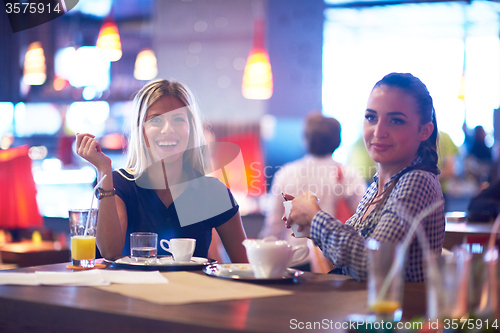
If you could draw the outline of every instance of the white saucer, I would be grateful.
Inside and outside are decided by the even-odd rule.
[[[139,270],[144,270],[149,271],[153,270],[166,271],[183,271],[200,270],[209,265],[218,263],[217,261],[209,258],[194,257],[188,262],[177,262],[173,260],[171,256],[159,255],[154,262],[137,262],[128,256],[122,257],[112,260],[104,259],[104,261],[110,264],[112,268]]]
[[[256,278],[253,270],[251,264],[213,264],[205,267],[203,271],[208,275],[220,278],[237,280],[241,280],[255,282],[277,282],[294,281],[298,277],[304,273],[304,272],[296,269],[288,268],[285,272],[281,278]]]
[[[147,262],[138,262],[128,256],[117,259],[113,262],[120,264],[142,266],[177,266],[204,265],[209,263],[209,259],[205,258],[197,257],[192,257],[190,261],[174,261],[171,256],[159,257],[155,261]]]

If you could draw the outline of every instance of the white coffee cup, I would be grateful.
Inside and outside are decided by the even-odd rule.
[[[252,239],[246,239],[242,242],[246,249],[247,256],[254,272],[255,277],[264,279],[275,278],[282,278],[287,267],[296,265],[306,258],[309,252],[307,246],[303,245],[293,247],[293,246],[284,240]]]
[[[196,239],[188,238],[173,238],[170,240],[162,239],[160,242],[160,246],[166,251],[172,253],[174,261],[183,262],[189,262],[193,255],[195,248],[196,243]],[[163,244],[163,243],[167,243],[168,247]]]
[[[298,229],[299,225],[294,223],[294,224],[290,225],[296,238],[301,238],[310,237],[310,226],[304,226],[303,230],[301,231],[296,230]],[[291,200],[287,200],[289,201],[284,201],[283,204],[285,211],[285,217],[288,219],[292,206],[293,205]]]

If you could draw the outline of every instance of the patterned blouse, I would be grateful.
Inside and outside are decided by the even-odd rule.
[[[424,209],[432,204],[444,200],[437,175],[430,172],[417,169],[406,171],[421,162],[419,156],[406,168],[391,177],[384,186],[385,190],[392,182],[398,181],[386,200],[376,204],[375,208],[361,221],[363,215],[378,192],[378,172],[374,177],[374,181],[365,193],[353,216],[344,224],[322,210],[316,214],[311,224],[311,238],[323,251],[336,267],[341,268],[343,274],[349,275],[358,280],[367,280],[367,253],[365,247],[365,239],[372,238],[386,242],[402,242],[407,234],[411,223],[406,217],[399,216],[402,208],[408,212],[410,216],[415,216]],[[430,250],[434,253],[440,253],[443,245],[445,229],[444,205],[441,205],[423,219],[421,223],[429,243]],[[425,277],[422,251],[415,236],[409,247],[406,262],[405,281],[423,281]],[[397,180],[400,174],[404,175]]]

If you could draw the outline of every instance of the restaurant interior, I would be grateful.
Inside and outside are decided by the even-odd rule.
[[[1,169],[0,243],[39,240],[55,242],[67,247],[68,209],[89,207],[96,178],[95,168],[75,154],[75,133],[92,133],[98,137],[104,150],[112,159],[114,168],[123,167],[133,95],[148,81],[155,78],[174,79],[187,85],[195,94],[212,140],[237,144],[244,162],[243,171],[233,172],[231,183],[249,237],[257,237],[265,216],[274,173],[287,163],[304,156],[303,121],[308,112],[317,110],[340,121],[342,128],[342,143],[332,156],[338,162],[355,167],[369,184],[374,164],[367,161],[363,147],[359,148],[365,102],[373,83],[388,72],[411,72],[426,82],[433,97],[440,131],[448,136],[453,153],[443,158],[452,172],[442,182],[448,212],[464,212],[471,198],[498,178],[498,161],[500,86],[499,4],[494,1],[372,1],[348,2],[341,0],[205,0],[156,1],[152,0],[81,0],[70,10],[56,19],[14,33],[13,18],[4,14],[0,24],[0,73],[0,165]],[[483,144],[491,155],[487,161],[473,159],[466,139],[472,138],[478,126],[484,129]],[[251,58],[265,61],[252,70]]]
[[[308,155],[304,136],[305,118],[314,111],[341,122],[341,143],[331,157],[355,173],[368,186],[377,170],[363,143],[363,124],[367,99],[375,83],[390,72],[411,73],[423,80],[432,96],[439,130],[439,163],[446,215],[445,252],[464,242],[478,247],[500,245],[493,222],[500,211],[498,193],[493,195],[487,210],[471,204],[484,190],[498,189],[500,173],[500,1],[486,0],[115,0],[40,0],[34,8],[26,1],[6,1],[0,17],[0,271],[30,274],[11,276],[18,282],[0,282],[0,332],[34,331],[49,327],[54,331],[95,332],[114,330],[125,332],[149,331],[274,332],[317,327],[342,332],[350,331],[336,323],[367,319],[367,284],[338,276],[286,268],[283,278],[266,278],[262,287],[254,276],[230,275],[219,280],[185,272],[163,273],[168,282],[146,282],[134,290],[134,275],[110,277],[113,270],[102,269],[112,281],[69,283],[50,281],[49,272],[67,272],[72,258],[68,210],[96,207],[95,189],[99,186],[95,167],[76,153],[76,133],[93,133],[116,170],[125,166],[134,95],[149,81],[159,78],[181,82],[192,90],[202,114],[207,141],[237,148],[213,165],[211,176],[217,177],[230,188],[239,207],[246,236],[251,239],[263,238],[262,232],[271,208],[272,199],[283,195],[272,183],[281,167]],[[404,285],[404,301],[397,304],[405,319],[420,318],[435,319],[442,309],[429,286],[439,283],[432,279],[428,285],[417,283]],[[487,300],[487,308],[497,315],[498,269],[494,258],[495,272],[468,295]],[[220,247],[219,264],[230,264],[228,254]],[[63,284],[55,288],[7,285]],[[245,289],[229,279],[241,279],[251,281]],[[209,275],[218,275],[208,266],[203,271]],[[26,280],[35,273],[38,281]]]

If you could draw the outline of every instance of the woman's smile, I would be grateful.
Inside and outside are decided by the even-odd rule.
[[[384,152],[389,150],[390,148],[391,150],[392,145],[388,144],[375,143],[371,143],[371,145],[373,148],[375,150],[379,152]]]
[[[174,148],[178,145],[179,141],[180,140],[157,140],[156,142],[158,146],[162,147],[163,148]]]

